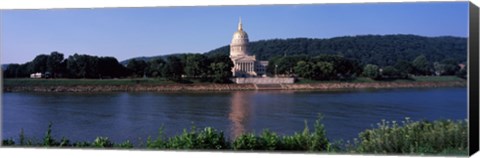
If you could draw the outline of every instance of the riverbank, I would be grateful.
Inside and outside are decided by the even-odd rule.
[[[292,135],[285,135],[267,130],[263,130],[260,134],[248,133],[244,133],[234,138],[229,138],[224,135],[223,131],[210,127],[206,127],[202,129],[197,129],[193,127],[190,130],[184,129],[183,133],[170,137],[165,136],[163,132],[163,126],[159,131],[157,138],[148,137],[145,143],[138,145],[134,145],[128,140],[118,143],[113,142],[107,137],[97,137],[92,141],[72,142],[64,136],[60,139],[53,138],[52,133],[52,124],[50,124],[44,137],[40,142],[33,138],[25,136],[23,129],[20,131],[19,139],[10,138],[1,140],[3,146],[33,147],[74,148],[108,148],[127,149],[180,150],[239,151],[258,151],[309,152],[339,153],[362,154],[407,154],[463,156],[468,154],[467,120],[461,120],[454,121],[450,120],[437,120],[432,122],[424,121],[411,121],[408,117],[400,124],[395,121],[383,121],[375,128],[366,130],[360,133],[358,138],[351,142],[344,142],[326,139],[328,133],[325,129],[320,117],[312,126],[305,122],[305,127],[303,131],[296,132]]]
[[[466,80],[457,79],[439,80],[428,79],[405,81],[406,80],[394,81],[380,81],[360,82],[356,81],[348,82],[316,82],[306,83],[284,84],[257,85],[253,84],[226,84],[204,83],[193,83],[187,84],[177,83],[161,80],[144,79],[98,80],[66,79],[49,79],[45,80],[33,79],[3,79],[3,91],[6,92],[172,92],[195,91],[232,91],[255,90],[316,90],[321,91],[330,90],[353,89],[370,89],[393,88],[419,88],[442,87],[466,87]]]

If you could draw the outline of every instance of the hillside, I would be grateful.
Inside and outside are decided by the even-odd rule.
[[[447,58],[451,58],[457,61],[462,62],[466,61],[467,55],[467,38],[445,36],[443,37],[425,37],[413,35],[365,35],[361,36],[354,36],[338,37],[327,39],[296,38],[290,39],[275,39],[250,42],[249,47],[249,52],[256,55],[259,60],[268,60],[272,57],[285,55],[289,56],[294,55],[301,55],[316,56],[322,54],[335,54],[343,56],[350,59],[355,59],[362,64],[375,64],[380,66],[393,65],[399,60],[413,61],[419,55],[424,54],[430,62],[440,61]],[[205,53],[208,55],[219,54],[225,54],[229,53],[229,46],[224,46]]]
[[[438,37],[426,37],[414,35],[364,35],[360,36],[349,36],[324,39],[300,38],[263,40],[251,42],[249,44],[248,50],[260,60],[268,60],[275,56],[285,56],[300,55],[317,56],[321,54],[334,54],[343,56],[350,59],[354,59],[360,62],[360,64],[375,64],[381,66],[394,65],[398,60],[412,61],[418,56],[424,54],[430,62],[441,61],[448,58],[451,58],[459,62],[465,62],[467,57],[467,38],[446,36]],[[229,54],[229,46],[226,45],[204,53],[208,56],[219,54]],[[168,55],[163,56],[143,57],[131,58],[136,59],[149,60],[155,58],[169,56]],[[126,65],[130,59],[129,59],[120,62]],[[182,53],[175,53],[177,55]]]

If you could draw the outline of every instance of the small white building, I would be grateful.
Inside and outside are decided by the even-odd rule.
[[[38,72],[36,73],[32,73],[30,76],[30,78],[36,78],[34,79],[42,78],[43,74],[42,76],[42,73]]]

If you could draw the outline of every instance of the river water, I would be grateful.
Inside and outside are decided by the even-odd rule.
[[[260,133],[264,128],[281,134],[291,134],[302,131],[307,121],[311,129],[320,112],[324,117],[323,121],[329,140],[351,140],[357,137],[360,132],[373,127],[383,119],[400,121],[407,117],[413,120],[462,119],[467,119],[467,88],[423,88],[421,89],[393,89],[337,91],[326,92],[286,91],[246,91],[224,92],[160,93],[138,93],[128,92],[106,93],[33,93],[29,92],[9,93],[2,93],[2,139],[13,138],[18,141],[18,136],[22,127],[27,138],[42,139],[50,121],[53,125],[53,136],[58,139],[65,137],[73,141],[92,141],[98,136],[107,136],[115,142],[121,142],[128,139],[136,144],[144,143],[148,136],[157,137],[158,129],[163,126],[167,136],[179,134],[186,128],[192,127],[201,128],[208,126],[224,131],[226,136],[231,138],[244,132],[251,132]]]

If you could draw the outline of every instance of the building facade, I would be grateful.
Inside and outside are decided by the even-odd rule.
[[[249,77],[266,76],[266,68],[268,65],[268,61],[257,61],[255,55],[248,55],[250,54],[247,49],[249,41],[247,33],[243,29],[242,23],[240,18],[237,30],[234,34],[230,46],[230,57],[234,65],[232,68],[232,73],[234,77]]]

